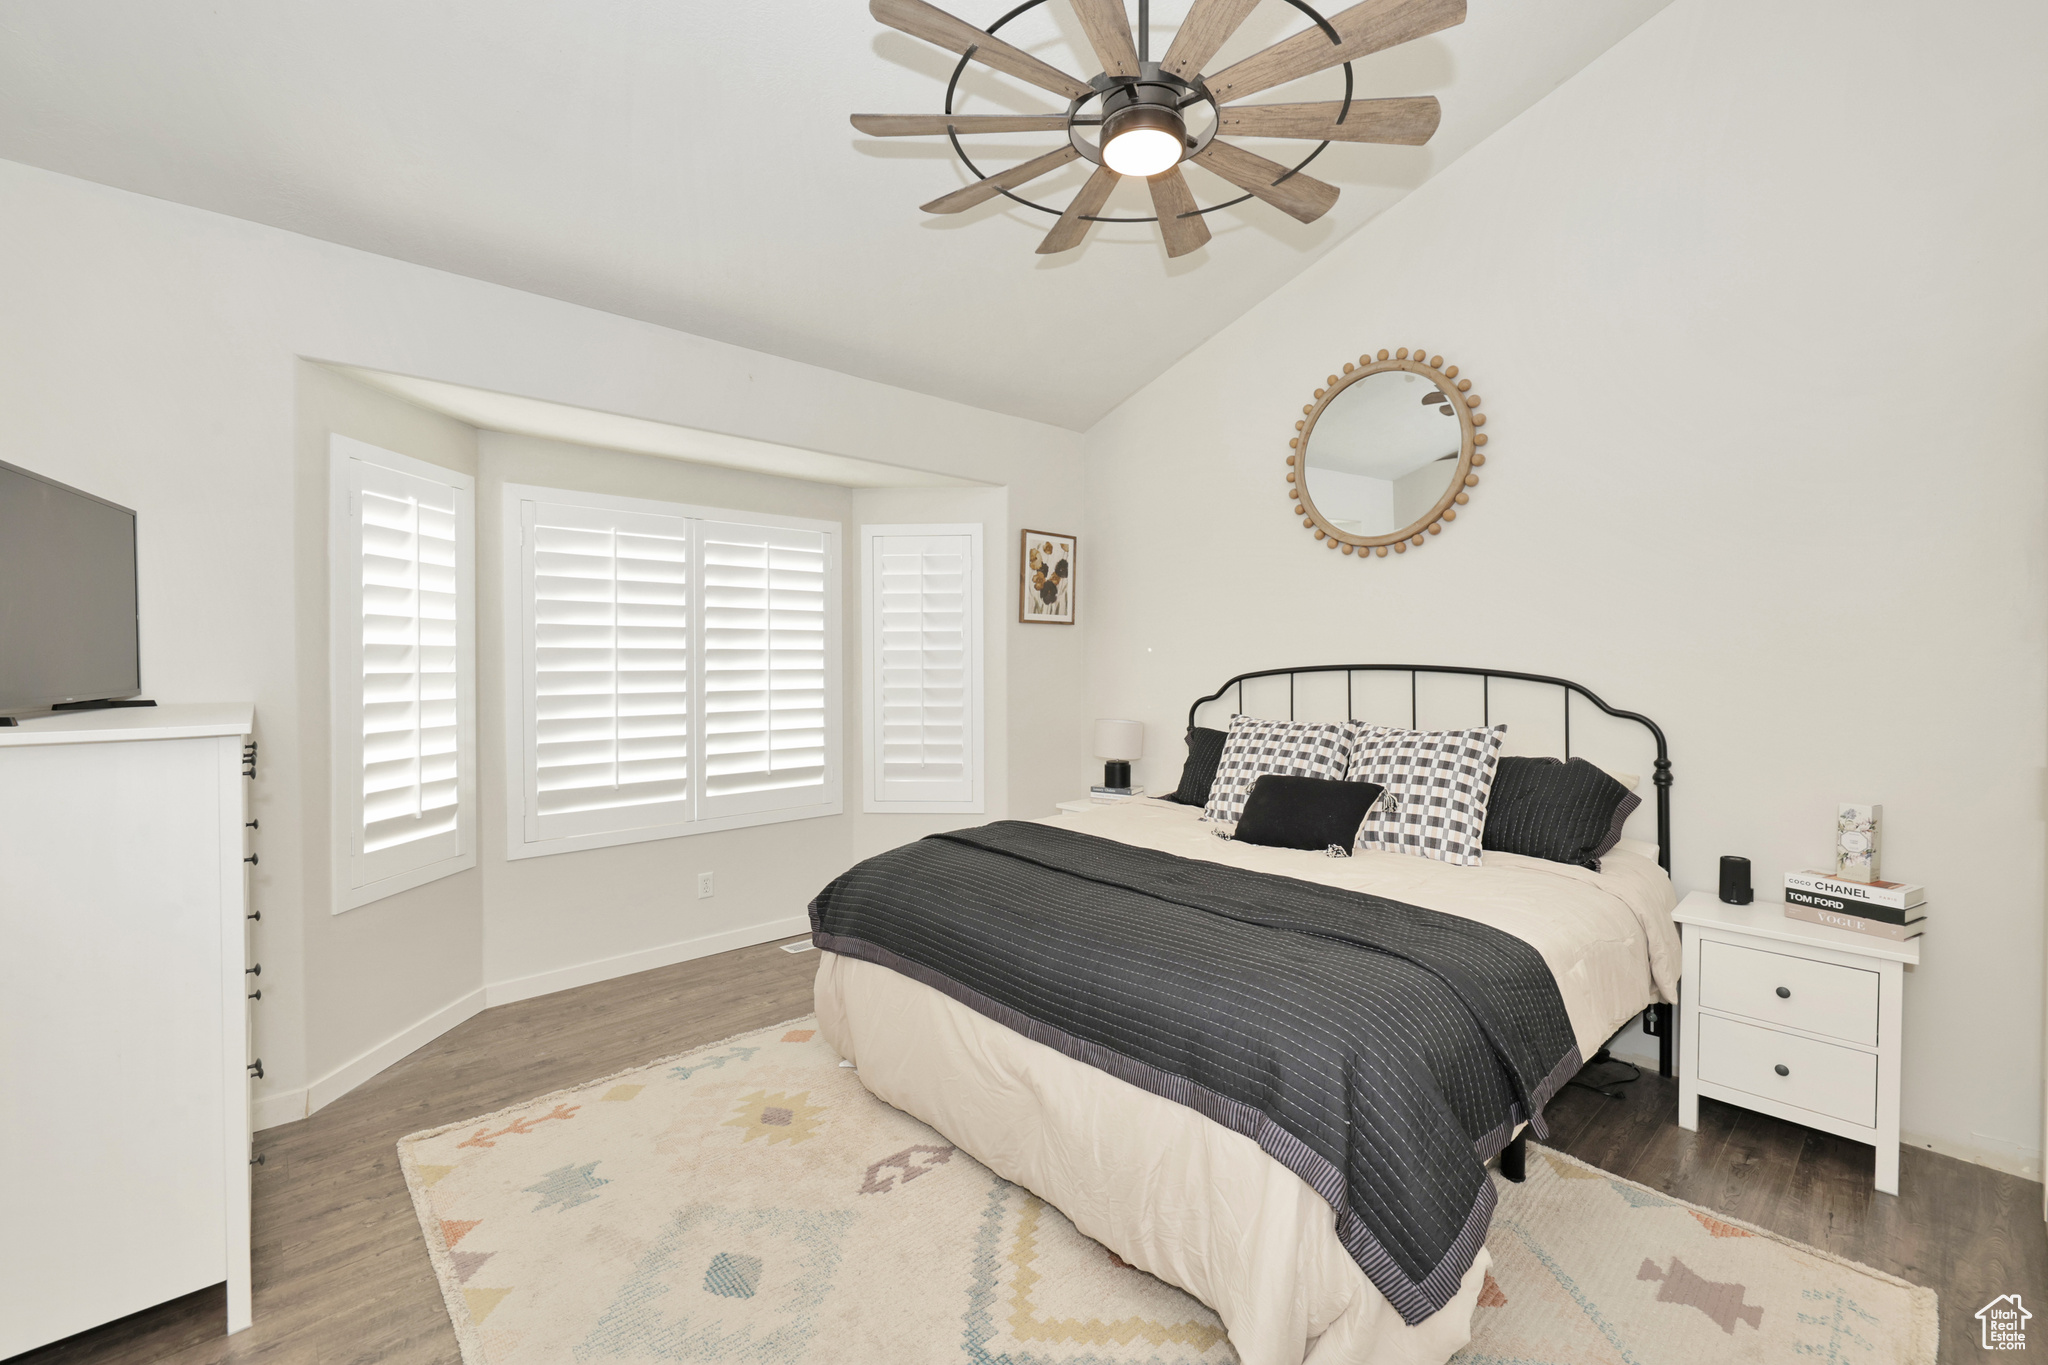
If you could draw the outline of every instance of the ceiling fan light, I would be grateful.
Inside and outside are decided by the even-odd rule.
[[[1181,152],[1181,140],[1170,133],[1158,129],[1138,128],[1126,132],[1115,138],[1103,149],[1104,163],[1121,175],[1147,178],[1161,173],[1178,163]]]
[[[1101,154],[1103,164],[1120,175],[1147,178],[1158,175],[1178,164],[1185,154],[1185,123],[1176,111],[1156,105],[1138,104],[1115,111],[1105,120]]]

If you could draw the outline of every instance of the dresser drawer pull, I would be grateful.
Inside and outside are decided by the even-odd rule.
[[[1791,995],[1789,988],[1782,986],[1778,986],[1775,992],[1778,998],[1785,999],[1789,999]]]
[[[1775,1072],[1780,1077],[1789,1076],[1789,1068],[1783,1064],[1778,1064],[1773,1067]]]

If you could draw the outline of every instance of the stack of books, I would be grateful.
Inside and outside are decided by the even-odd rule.
[[[1922,886],[1882,881],[1865,883],[1849,881],[1818,872],[1808,871],[1785,874],[1785,916],[1830,927],[1900,941],[1917,937],[1923,932],[1926,914],[1926,892]]]
[[[1141,786],[1117,788],[1096,785],[1091,787],[1091,800],[1100,803],[1114,803],[1143,795],[1145,789]]]

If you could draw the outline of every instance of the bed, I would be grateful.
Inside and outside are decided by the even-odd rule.
[[[1400,1186],[1383,1165],[1334,1177],[1264,1114],[1141,1064],[1169,1043],[1134,1035],[1100,1035],[1075,1022],[1103,1001],[1035,1002],[1025,969],[971,934],[932,952],[877,946],[887,935],[848,913],[827,891],[813,912],[819,1026],[873,1094],[923,1120],[1000,1174],[1040,1195],[1126,1261],[1190,1292],[1218,1311],[1246,1365],[1442,1363],[1464,1345],[1490,1260],[1469,1226],[1440,1238],[1433,1281],[1410,1280],[1369,1255],[1399,1238],[1359,1212],[1359,1180]],[[1091,954],[1093,932],[1105,958],[1128,953],[1122,907],[1170,912],[1160,924],[1223,923],[1221,947],[1172,947],[1210,962],[1242,943],[1286,942],[1283,977],[1311,977],[1340,954],[1344,973],[1423,951],[1406,942],[1355,945],[1314,917],[1354,904],[1375,907],[1374,924],[1413,914],[1420,933],[1455,916],[1459,940],[1510,946],[1554,984],[1550,1049],[1533,1051],[1496,1100],[1509,1122],[1478,1144],[1479,1159],[1520,1150],[1507,1144],[1578,1065],[1646,1007],[1660,1016],[1667,1063],[1678,963],[1669,863],[1669,764],[1661,733],[1645,718],[1611,708],[1576,683],[1511,673],[1370,665],[1244,674],[1196,703],[1189,720],[1234,687],[1242,711],[1247,681],[1285,678],[1291,714],[1300,673],[1342,673],[1348,715],[1357,673],[1407,672],[1412,725],[1424,672],[1477,678],[1483,715],[1492,720],[1495,680],[1563,689],[1566,751],[1574,694],[1608,717],[1639,724],[1655,742],[1656,844],[1623,840],[1593,869],[1492,851],[1475,867],[1384,851],[1337,857],[1218,839],[1198,808],[1143,798],[1029,825],[1011,821],[914,845],[923,863],[876,864],[865,902],[884,909],[922,897],[938,907],[981,897],[992,859],[1022,860],[1039,879],[1085,878],[1084,889],[1123,899],[1089,901],[1074,913],[1097,926],[1036,946],[1055,957]],[[1539,1035],[1547,1024],[1540,1005],[1485,1023],[1512,991],[1512,975],[1488,976],[1485,956],[1413,973],[1433,990],[1446,972],[1477,972],[1468,990],[1486,1040],[1454,1046],[1502,1053],[1522,1028]],[[1157,1032],[1201,1035],[1209,1022],[1296,1012],[1318,1026],[1332,996],[1263,996],[1257,1010],[1234,1012],[1211,976],[1190,995],[1198,1012]],[[1354,1051],[1334,1083],[1352,1090],[1339,1126],[1366,1127],[1379,1078]],[[1418,1161],[1407,1188],[1380,1193],[1464,1215],[1462,1199],[1434,1197],[1449,1168]],[[1270,890],[1287,911],[1278,924],[1242,907]],[[1482,1240],[1493,1187],[1467,1217]],[[944,920],[926,918],[910,936],[952,932]],[[1196,888],[1217,902],[1187,912]]]

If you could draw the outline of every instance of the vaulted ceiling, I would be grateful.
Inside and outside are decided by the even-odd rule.
[[[969,179],[941,138],[877,140],[853,131],[849,113],[938,113],[953,56],[878,24],[859,0],[713,4],[705,0],[469,0],[428,6],[405,0],[0,0],[0,157],[585,305],[983,407],[1081,429],[1654,14],[1668,0],[1472,0],[1466,24],[1356,63],[1359,95],[1436,94],[1443,123],[1428,147],[1332,144],[1312,172],[1343,190],[1335,210],[1306,226],[1257,201],[1211,215],[1212,242],[1169,262],[1153,226],[1098,225],[1083,248],[1052,258],[1033,254],[1051,218],[1001,199],[957,216],[930,217],[916,207]],[[1003,37],[1071,73],[1100,69],[1066,0],[1053,0],[1003,28]],[[974,66],[962,81],[958,112],[1057,112],[1055,97]],[[1211,69],[1305,27],[1297,9],[1265,0]],[[973,152],[987,171],[1057,146],[1058,133],[978,138]],[[1256,97],[1260,102],[1337,98],[1342,72],[1328,71]],[[1085,162],[1032,184],[1032,197],[1060,206],[1084,178]],[[1153,55],[1163,50],[1189,0],[1155,0]],[[944,0],[969,23],[992,24],[1011,0]],[[1104,213],[1150,214],[1142,184],[1124,181]],[[1238,193],[1197,168],[1187,179],[1204,204]],[[1248,142],[1276,159],[1313,144]]]

